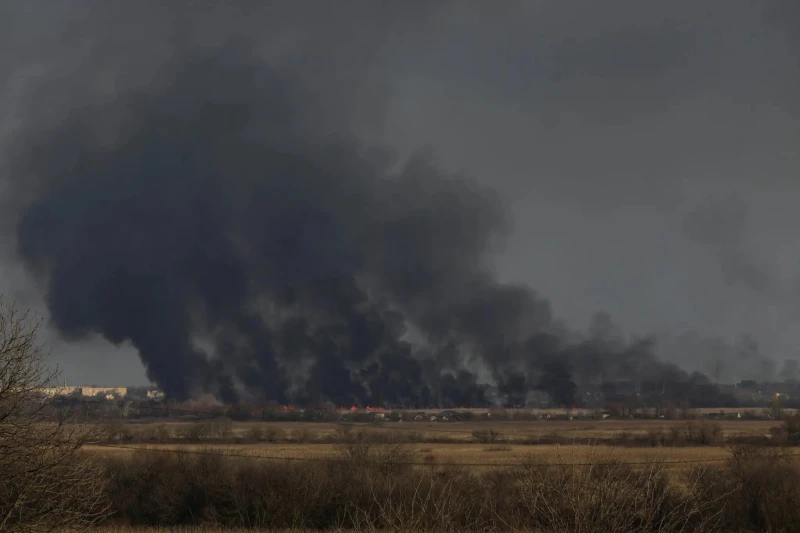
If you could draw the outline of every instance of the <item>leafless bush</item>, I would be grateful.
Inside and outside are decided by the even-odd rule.
[[[556,458],[554,463],[538,463],[531,459],[517,467],[476,469],[449,466],[424,458],[418,466],[404,445],[355,442],[342,444],[335,461],[276,462],[212,454],[213,450],[202,450],[202,454],[170,454],[142,451],[130,456],[100,456],[107,464],[111,479],[107,489],[119,518],[133,524],[157,524],[168,526],[215,524],[224,528],[244,527],[260,529],[303,528],[314,530],[410,531],[579,531],[583,532],[798,531],[800,509],[798,468],[778,448],[735,451],[731,463],[675,469],[664,463],[627,464],[624,457],[597,447],[585,454]]]
[[[552,466],[531,461],[516,473],[514,487],[514,498],[519,500],[525,510],[534,520],[537,527],[548,530],[581,531],[600,533],[622,531],[695,531],[710,527],[715,517],[710,502],[695,502],[685,496],[684,486],[668,475],[663,465],[656,462],[635,468],[613,455],[596,453],[580,459],[575,466]]]
[[[683,439],[683,433],[678,426],[671,426],[669,429],[669,441],[671,445],[677,445],[681,443]]]
[[[264,436],[266,441],[271,443],[276,442],[285,438],[285,432],[279,428],[273,427],[269,427],[265,428],[264,432]]]
[[[56,419],[46,415],[53,410],[52,402],[42,395],[41,389],[55,382],[57,373],[48,369],[42,347],[36,343],[41,321],[7,306],[0,298],[0,531],[31,532],[62,530],[84,530],[106,517],[108,508],[105,502],[102,469],[81,454],[83,443],[104,439],[102,428],[83,425],[68,411],[61,412]]]
[[[265,440],[265,431],[260,427],[256,426],[249,429],[246,435],[247,439],[258,442]]]
[[[284,431],[279,428],[271,426],[253,426],[246,434],[247,439],[258,442],[267,442],[271,443],[279,441],[285,437]]]
[[[231,438],[232,434],[232,422],[229,420],[224,420],[220,421],[214,421],[209,423],[209,431],[210,435],[214,438],[222,439],[226,439]]]
[[[731,528],[765,531],[800,531],[800,469],[795,459],[783,449],[772,447],[741,446],[731,449],[732,455],[727,468],[715,475],[715,483],[724,484],[725,490],[730,496],[726,511],[727,526]]]
[[[663,429],[657,428],[659,429],[652,429],[648,430],[648,438],[649,442],[652,447],[659,447],[667,445],[669,441],[669,435]]]
[[[102,425],[102,436],[106,439],[110,441],[118,440],[122,435],[124,428],[124,426],[121,421],[110,421]]]
[[[353,430],[353,426],[348,424],[339,424],[336,428],[335,432],[335,436],[337,440],[342,441],[347,441],[351,440],[354,436]]]
[[[163,442],[168,440],[173,436],[170,430],[164,423],[156,425],[151,434],[151,439],[159,442]]]
[[[298,443],[308,443],[313,441],[315,437],[315,433],[306,428],[301,428],[291,431],[290,436],[292,441]]]
[[[476,430],[472,432],[472,437],[477,441],[482,444],[494,444],[500,438],[500,434],[492,429],[486,430]]]
[[[100,436],[110,441],[133,441],[138,435],[129,427],[119,421],[109,421],[101,426],[100,432]]]
[[[686,443],[698,445],[712,445],[721,443],[723,439],[723,434],[721,426],[705,421],[700,422],[692,421],[687,421],[683,427],[683,434],[682,436]]]
[[[800,445],[800,415],[797,414],[787,418],[780,427],[771,429],[772,438],[780,444],[793,446]]]
[[[414,455],[413,450],[401,443],[387,443],[377,444],[353,441],[339,446],[338,450],[340,459],[359,469],[377,470],[385,474],[396,474],[409,470],[409,464],[413,461]]]
[[[182,428],[177,431],[178,436],[190,441],[197,442],[206,439],[210,436],[208,425],[201,423],[195,423]]]

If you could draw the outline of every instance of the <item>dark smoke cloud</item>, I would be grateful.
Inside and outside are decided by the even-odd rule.
[[[241,177],[240,186],[218,185],[222,178],[191,177],[198,191],[185,209],[198,219],[172,231],[182,245],[159,253],[165,265],[176,257],[206,269],[204,276],[170,272],[171,303],[196,297],[185,313],[189,351],[202,361],[180,381],[186,388],[263,391],[271,388],[293,398],[321,397],[325,372],[350,378],[351,396],[374,399],[386,389],[397,397],[443,403],[458,390],[473,405],[489,395],[483,383],[497,381],[511,402],[567,373],[577,386],[618,379],[629,367],[687,383],[694,377],[670,373],[651,353],[720,379],[763,379],[762,360],[780,362],[797,354],[797,287],[793,247],[798,76],[796,1],[716,1],[717,11],[683,0],[666,3],[615,0],[604,3],[480,2],[189,2],[64,0],[56,5],[18,1],[0,2],[0,167],[1,189],[12,174],[14,185],[2,214],[6,240],[0,242],[0,293],[38,306],[39,291],[29,286],[28,275],[35,272],[43,289],[50,284],[44,244],[26,273],[16,261],[17,224],[27,208],[60,202],[45,197],[53,188],[51,170],[37,183],[25,153],[46,154],[82,124],[87,133],[64,151],[88,162],[87,147],[114,160],[133,160],[125,184],[146,165],[139,162],[149,117],[159,115],[174,134],[179,129],[164,112],[152,113],[150,103],[187,99],[171,88],[188,57],[213,56],[230,35],[242,35],[271,69],[267,74],[286,93],[271,100],[295,103],[291,112],[262,96],[238,101],[257,121],[223,124],[221,131],[249,130],[253,145],[293,147],[305,163],[337,156],[333,174],[350,174],[353,165],[384,181],[412,174],[425,175],[424,188],[406,188],[413,201],[387,202],[391,208],[348,212],[327,235],[306,246],[326,259],[314,271],[301,260],[261,269],[252,234],[261,214],[239,206],[257,198],[241,176],[260,183],[240,143],[225,147],[222,134],[202,165],[188,140],[184,150],[196,167],[238,169],[210,174]],[[442,188],[428,174],[460,180],[440,168],[464,168],[512,201],[515,231],[504,255],[494,255],[510,227],[503,205],[473,184],[464,187],[488,208],[489,237],[464,254],[468,268],[451,268],[446,248],[429,260],[444,263],[432,271],[422,262],[427,281],[391,269],[430,248],[400,222],[403,208],[429,209],[419,197]],[[68,344],[46,339],[71,380],[102,383],[145,380],[128,342],[115,358],[108,344],[84,335],[104,328],[93,324],[61,333],[82,340]],[[683,214],[710,192],[717,199],[739,198],[746,214],[740,235],[687,243]],[[554,319],[547,302],[526,288],[497,284],[485,267],[491,262],[502,280],[525,280],[554,298],[560,315],[582,325],[596,309],[609,309],[627,331],[696,331],[697,343],[627,339],[614,325],[591,326],[606,333],[576,334]],[[382,324],[393,347],[343,365],[316,364],[317,354],[347,350],[364,354],[374,349],[377,333],[358,335],[361,345],[328,323],[340,310],[325,303],[335,297],[357,307],[357,313],[342,313],[339,325],[367,315],[366,325]],[[292,289],[293,304],[261,292],[269,284],[250,272],[291,270],[296,262],[306,290]],[[151,193],[158,181],[124,186],[113,193],[181,199],[184,191]],[[190,116],[206,96],[229,90],[216,78],[222,89],[201,86],[173,117]],[[347,266],[340,289],[308,289],[335,265]],[[257,117],[273,111],[280,115],[272,131],[295,128],[296,137],[276,139]],[[103,184],[78,212],[86,221],[110,187]],[[391,228],[412,254],[387,250],[382,238]],[[437,158],[418,154],[408,166],[404,155],[425,142],[434,145]],[[739,357],[737,338],[748,333],[758,356]],[[396,147],[403,157],[347,139],[349,130],[360,139]],[[279,369],[265,386],[259,368],[273,359]],[[215,293],[203,285],[223,276],[232,288]],[[148,259],[135,267],[158,281],[160,271]],[[377,185],[364,193],[371,199],[396,194]],[[149,209],[187,218],[179,206]],[[248,301],[244,319],[226,310]],[[148,237],[136,245],[146,251],[159,240]],[[254,363],[254,346],[272,348]],[[245,289],[226,270],[244,272]],[[125,220],[138,216],[122,199]],[[233,61],[231,54],[214,68],[219,73]],[[204,352],[226,353],[210,363]],[[198,127],[215,121],[205,116],[194,121]],[[736,253],[718,254],[721,241]],[[726,348],[715,356],[717,334]],[[218,206],[237,206],[235,217]],[[80,314],[85,296],[71,306]],[[353,291],[343,289],[354,272]]]
[[[310,86],[258,56],[246,40],[237,39],[215,48],[183,50],[159,71],[161,76],[144,90],[132,90],[111,101],[74,110],[62,122],[31,121],[16,135],[10,167],[14,178],[5,211],[16,215],[17,252],[44,288],[52,323],[65,338],[79,340],[98,332],[117,345],[129,340],[138,349],[150,378],[177,399],[210,390],[229,402],[245,396],[282,401],[409,405],[487,405],[487,382],[495,383],[511,404],[524,403],[527,391],[540,388],[561,404],[573,404],[578,382],[641,378],[687,380],[689,376],[656,359],[648,342],[628,343],[611,332],[610,320],[600,321],[589,337],[578,339],[554,319],[548,302],[527,287],[498,283],[486,265],[487,253],[501,246],[511,226],[499,196],[463,175],[443,172],[428,151],[400,163],[390,150],[363,145],[334,125]]]

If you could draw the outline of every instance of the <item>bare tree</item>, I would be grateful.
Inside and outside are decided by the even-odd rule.
[[[21,313],[13,305],[8,307],[0,297],[0,532],[34,532],[84,530],[105,518],[109,508],[104,499],[105,478],[101,469],[87,457],[81,448],[85,443],[97,438],[98,427],[83,424],[67,410],[59,411],[54,404],[53,396],[42,390],[55,383],[57,372],[50,369],[46,362],[46,354],[36,340],[42,321],[28,312]]]

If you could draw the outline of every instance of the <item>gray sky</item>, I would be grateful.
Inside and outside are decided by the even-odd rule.
[[[343,113],[360,137],[393,145],[401,155],[429,144],[447,166],[462,170],[497,188],[511,207],[516,231],[494,264],[502,279],[526,282],[551,299],[557,315],[582,328],[596,311],[608,311],[628,334],[695,332],[700,337],[754,337],[762,353],[777,362],[800,353],[798,249],[796,233],[800,217],[795,205],[800,195],[800,2],[788,1],[702,0],[439,2],[298,1],[284,2],[8,0],[0,6],[0,170],[4,150],[12,150],[16,124],[29,118],[23,104],[33,102],[37,113],[58,116],[86,103],[112,97],[124,88],[144,87],[176,46],[205,46],[238,34],[257,41],[263,54],[276,64],[295,71],[331,113]],[[147,381],[132,347],[115,348],[102,341],[69,345],[49,335],[54,358],[71,382],[131,384]],[[43,312],[42,297],[13,259],[13,231],[5,231],[0,264],[0,294]],[[664,351],[691,369],[704,366],[685,346]],[[746,361],[727,366],[727,378],[756,372]]]

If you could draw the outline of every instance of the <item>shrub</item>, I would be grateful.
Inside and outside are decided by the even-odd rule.
[[[711,445],[720,443],[723,439],[723,434],[721,426],[705,421],[700,422],[692,421],[687,421],[683,427],[683,438],[686,443],[697,445]]]
[[[472,432],[472,437],[477,441],[482,444],[493,444],[500,438],[500,434],[492,429],[486,430],[476,430]]]
[[[448,531],[581,531],[585,532],[800,531],[800,478],[797,465],[777,449],[736,448],[729,463],[676,469],[660,463],[625,464],[626,456],[593,448],[587,453],[559,459],[559,464],[535,462],[532,457],[515,467],[475,469],[438,464],[432,452],[417,460],[406,445],[351,441],[340,445],[333,461],[286,462],[234,457],[204,449],[201,454],[170,454],[142,451],[129,456],[98,456],[111,476],[106,490],[119,519],[134,525],[184,526],[209,523],[224,528],[341,530]]]
[[[253,427],[247,432],[246,437],[250,440],[257,441],[261,441],[265,440],[265,433],[263,429],[257,426]]]

